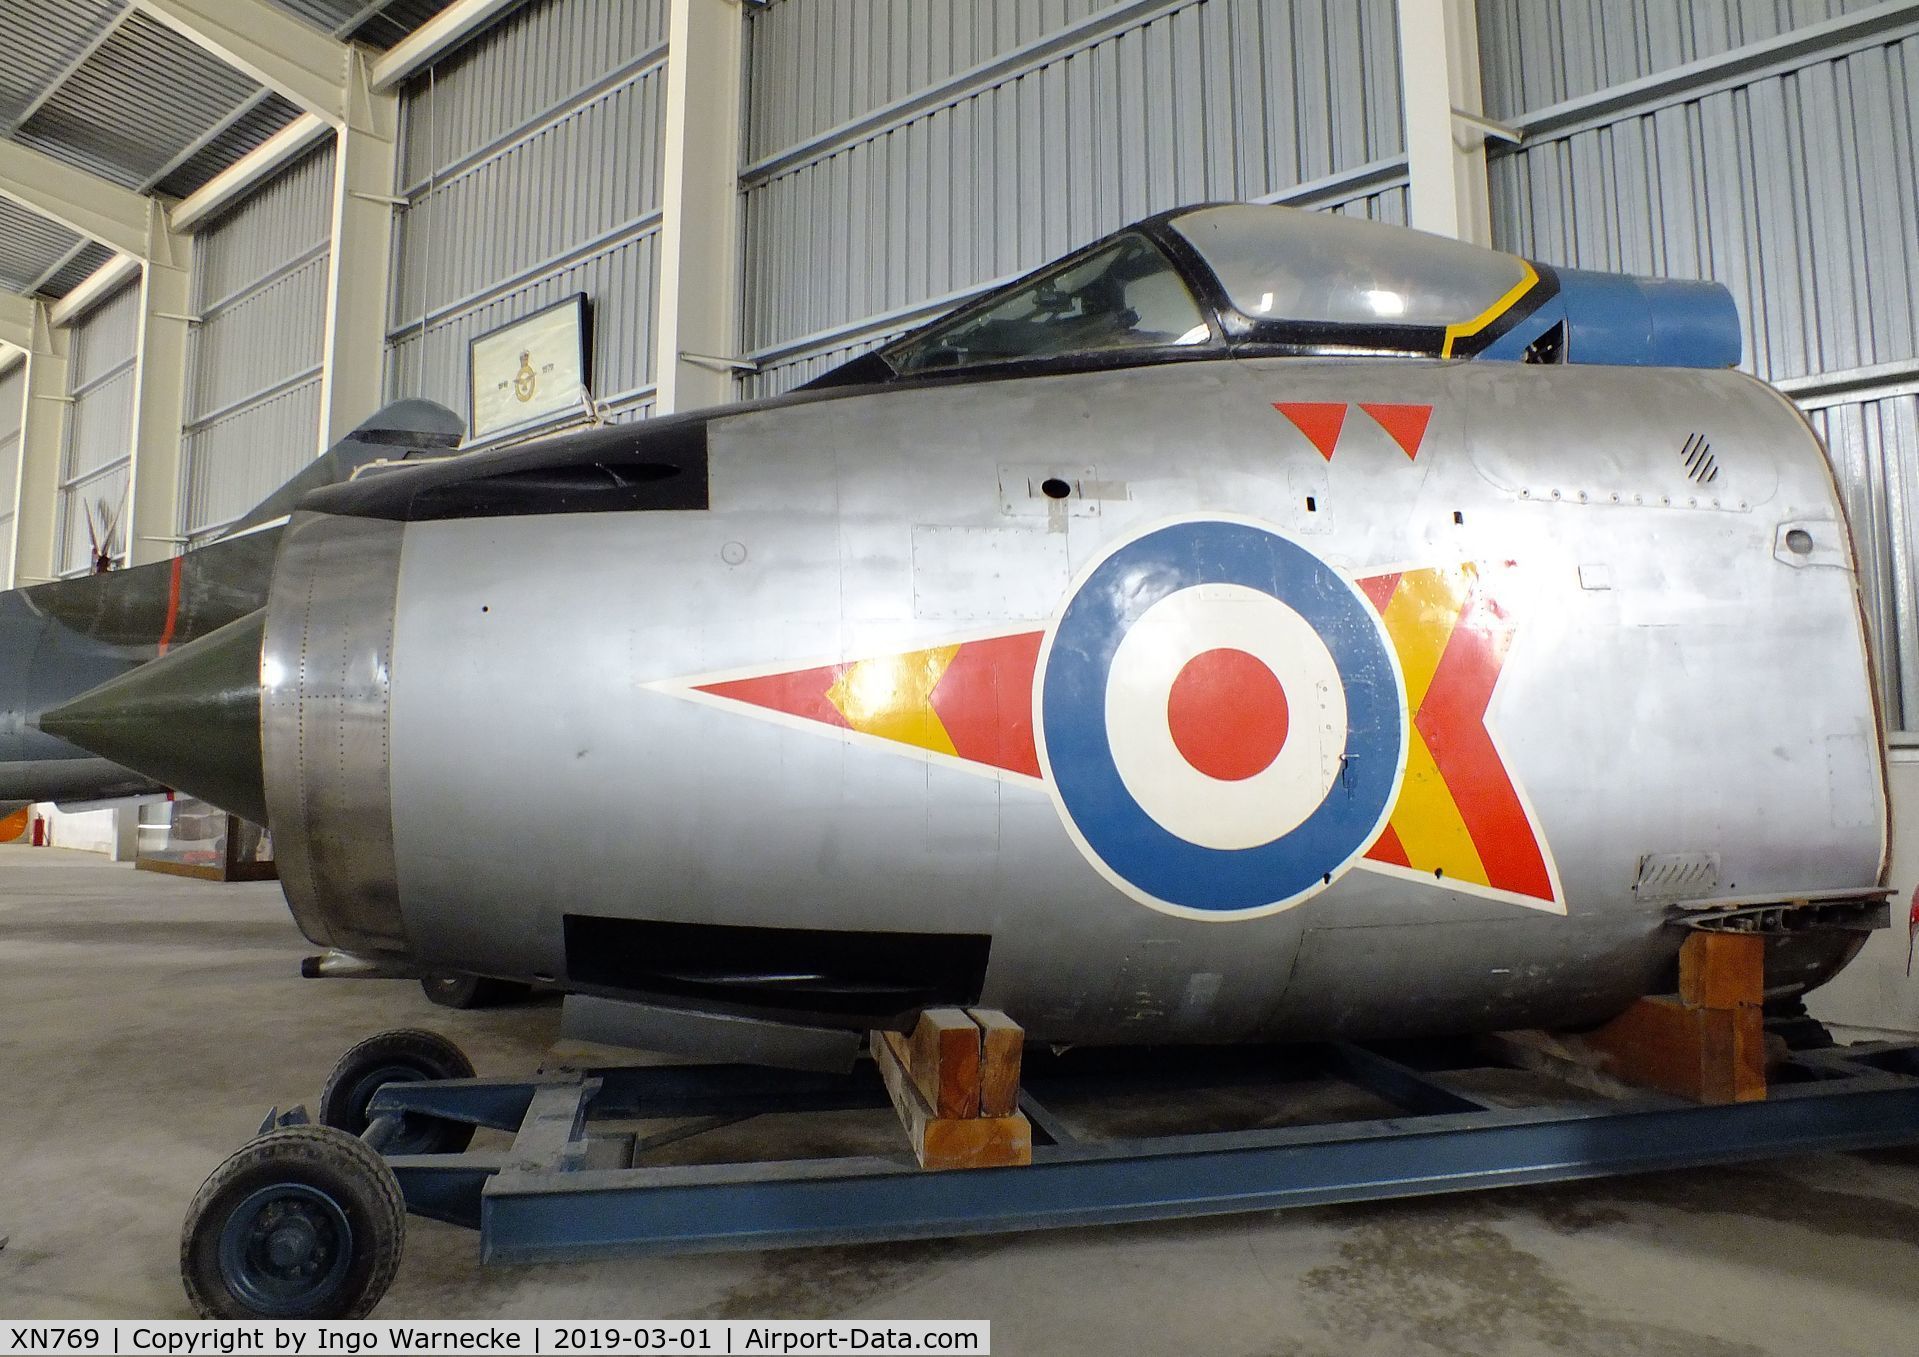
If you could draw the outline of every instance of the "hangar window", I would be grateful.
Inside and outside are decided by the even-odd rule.
[[[1078,353],[1201,345],[1212,339],[1209,325],[1183,280],[1156,247],[1139,235],[1126,235],[1088,256],[1073,260],[1009,295],[998,297],[886,352],[885,358],[901,374],[1000,364]]]

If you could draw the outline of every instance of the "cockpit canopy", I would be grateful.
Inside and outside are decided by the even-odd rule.
[[[1224,204],[1182,209],[1148,219],[1078,251],[811,383],[826,386],[972,372],[986,375],[1174,361],[1197,357],[1293,355],[1452,358],[1725,368],[1739,362],[1740,324],[1729,292],[1715,284],[1551,268],[1507,253],[1368,220],[1266,205]]]

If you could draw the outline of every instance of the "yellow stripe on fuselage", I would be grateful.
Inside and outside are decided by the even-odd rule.
[[[1405,679],[1409,715],[1418,713],[1462,609],[1465,588],[1456,571],[1428,569],[1406,572],[1400,580],[1381,618],[1398,656]]]
[[[1455,800],[1414,720],[1409,725],[1405,778],[1389,821],[1412,867],[1423,872],[1441,871],[1445,877],[1489,885],[1485,868]],[[1381,617],[1399,659],[1406,686],[1409,717],[1417,718],[1464,606],[1467,584],[1464,568],[1409,571],[1402,576]]]
[[[920,651],[864,660],[849,666],[827,692],[827,697],[855,731],[943,754],[956,755],[956,748],[932,704],[932,693],[960,648],[957,644]]]
[[[1422,736],[1415,727],[1409,734],[1405,780],[1390,821],[1411,867],[1424,872],[1442,871],[1445,877],[1483,885],[1490,884],[1482,861],[1455,802]]]
[[[1524,276],[1516,284],[1484,311],[1471,320],[1446,327],[1441,357],[1452,358],[1456,341],[1474,335],[1493,323],[1531,290],[1538,280],[1538,274],[1527,261],[1519,259]]]

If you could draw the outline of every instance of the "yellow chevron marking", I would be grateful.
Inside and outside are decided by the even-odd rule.
[[[1457,804],[1416,724],[1409,724],[1406,772],[1390,821],[1411,866],[1423,872],[1441,871],[1445,877],[1489,885],[1484,865],[1460,814]],[[1459,619],[1465,598],[1467,567],[1408,571],[1401,579],[1381,617],[1399,658],[1406,685],[1409,716],[1416,718]]]
[[[1464,603],[1464,582],[1457,570],[1425,569],[1403,574],[1381,618],[1399,658],[1405,680],[1409,715],[1416,716],[1447,646]]]
[[[1494,322],[1531,290],[1538,280],[1538,274],[1526,260],[1518,259],[1524,274],[1519,281],[1482,313],[1468,321],[1446,327],[1441,357],[1452,358],[1456,341],[1476,334]]]
[[[956,748],[932,705],[931,695],[960,647],[949,646],[859,661],[848,667],[826,694],[854,730],[943,754],[956,755]]]
[[[1406,771],[1400,794],[1390,820],[1411,866],[1427,873],[1440,869],[1446,877],[1483,885],[1490,884],[1482,861],[1449,790],[1421,734],[1415,728],[1409,732]]]

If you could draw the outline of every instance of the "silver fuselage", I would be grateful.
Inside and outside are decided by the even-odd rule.
[[[1408,1034],[1597,1023],[1661,983],[1678,942],[1666,924],[1674,899],[1871,886],[1881,880],[1888,836],[1881,741],[1848,530],[1825,454],[1797,412],[1776,391],[1737,373],[1425,361],[1225,360],[848,395],[720,415],[708,427],[710,508],[693,511],[541,514],[405,523],[297,515],[282,549],[267,620],[263,732],[269,805],[290,899],[309,934],[413,955],[434,967],[570,983],[563,916],[990,936],[983,999],[1051,1042],[1197,1041]],[[1212,918],[1157,907],[1122,889],[1085,849],[1044,779],[1003,775],[815,721],[771,719],[686,695],[694,676],[824,665],[939,646],[954,638],[1047,630],[1092,564],[1153,525],[1210,515],[1267,526],[1354,580],[1431,563],[1497,566],[1509,638],[1485,720],[1552,867],[1555,899],[1531,906],[1407,871],[1345,870],[1288,907]],[[1330,458],[1274,408],[1291,401],[1350,405]],[[1432,408],[1415,457],[1359,412],[1366,401]],[[1074,487],[1061,501],[1032,489],[1053,476]],[[307,683],[315,665],[334,665],[332,688]]]

